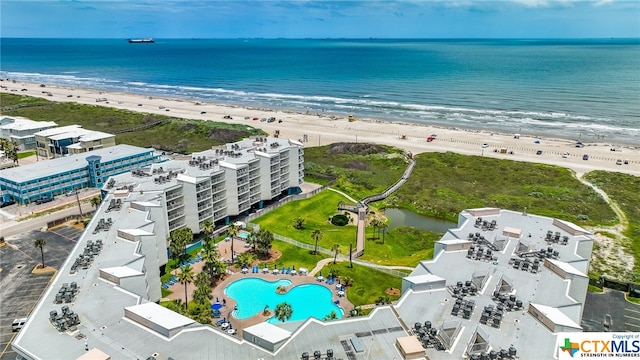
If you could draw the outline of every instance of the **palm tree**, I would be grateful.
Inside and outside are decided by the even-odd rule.
[[[285,302],[284,302],[277,305],[276,304],[275,311],[275,315],[277,319],[283,322],[284,322],[291,318],[293,311],[291,305]]]
[[[194,281],[194,275],[193,270],[190,265],[181,268],[180,272],[177,275],[178,281],[184,286],[185,298],[185,310],[187,310],[188,301],[187,294],[187,284],[188,284]]]
[[[40,248],[41,253],[41,257],[42,261],[41,268],[44,268],[45,266],[43,250],[43,247],[46,246],[46,242],[44,239],[40,238],[34,241],[34,246]]]
[[[322,239],[323,235],[323,233],[319,230],[314,230],[311,236],[314,241],[315,241],[315,245],[314,254],[317,254],[318,242],[318,241]]]
[[[90,199],[91,206],[92,205],[96,210],[99,205],[100,205],[101,201],[102,201],[100,196],[98,195],[95,196]]]
[[[294,224],[293,227],[298,230],[300,230],[304,229],[304,225],[305,221],[303,218],[298,218],[300,217],[293,219]]]
[[[324,318],[325,321],[329,320],[333,320],[337,319],[337,314],[335,310],[331,310],[331,312],[327,315]]]
[[[373,227],[374,235],[373,233],[373,238],[375,239],[377,238],[376,235],[377,231],[381,225],[382,224],[380,220],[378,219],[373,219],[370,221],[370,225]]]
[[[254,253],[256,250],[256,246],[258,242],[258,233],[254,230],[250,230],[246,240],[249,245],[253,245],[252,246]]]
[[[194,290],[192,295],[193,299],[197,304],[202,305],[209,304],[213,297],[211,290],[208,283],[204,285],[206,286],[199,286]],[[206,274],[207,273],[201,272],[202,273]]]
[[[334,253],[334,264],[336,264],[337,256],[340,250],[340,245],[338,243],[334,243],[331,249]]]
[[[233,224],[228,227],[227,233],[228,231],[228,235],[231,239],[231,262],[233,265],[234,261],[234,243],[235,237],[239,234],[240,230],[240,229],[237,225]]]
[[[215,227],[214,223],[209,219],[206,219],[201,225],[201,230],[207,235],[208,235],[212,234]]]
[[[201,256],[205,263],[204,269],[208,272],[210,281],[210,285],[213,285],[213,281],[215,280],[216,264],[219,259],[219,253],[212,239],[206,238],[208,239],[203,240],[203,245],[201,249]]]
[[[170,236],[170,249],[174,258],[178,258],[186,253],[186,246],[193,241],[193,233],[188,227],[182,227],[171,231]]]
[[[210,276],[207,272],[203,271],[200,271],[195,278],[195,285],[198,287],[205,287],[209,288],[210,284]]]

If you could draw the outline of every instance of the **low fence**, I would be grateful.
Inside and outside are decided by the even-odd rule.
[[[372,268],[396,277],[403,277],[407,276],[407,273],[396,269],[391,269],[387,267],[380,265],[374,264],[366,261],[355,259],[351,259],[352,263],[367,267]],[[278,234],[274,234],[274,239],[288,243],[298,247],[312,251],[316,249],[315,245],[305,243],[286,237],[282,236]],[[328,249],[318,246],[317,249],[318,252],[334,257],[334,252]],[[349,260],[348,256],[339,254],[337,258],[344,262]],[[257,228],[259,226],[256,224],[250,223],[246,225],[253,228]]]

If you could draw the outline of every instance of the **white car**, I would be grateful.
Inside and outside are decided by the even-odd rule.
[[[563,158],[567,158],[569,156],[569,152],[564,152],[562,155]]]
[[[486,148],[490,146],[489,145],[488,143],[484,143],[483,145],[482,143],[482,148]]]

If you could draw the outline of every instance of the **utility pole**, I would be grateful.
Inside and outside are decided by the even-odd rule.
[[[353,268],[352,261],[352,243],[350,243],[349,255],[350,267],[351,268]]]
[[[83,213],[81,208],[81,204],[79,198],[78,190],[76,189],[75,188],[75,193],[78,206],[79,210],[80,218],[84,217],[83,216]]]

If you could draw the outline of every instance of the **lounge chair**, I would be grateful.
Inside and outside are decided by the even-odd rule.
[[[170,287],[165,283],[163,283],[162,286],[163,288],[167,289]]]

